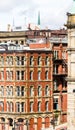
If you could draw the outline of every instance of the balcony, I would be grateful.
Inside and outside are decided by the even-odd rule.
[[[58,57],[53,57],[53,61],[55,62],[56,61],[62,61],[64,59],[61,57],[56,56]]]
[[[59,72],[53,72],[53,75],[56,76],[67,76],[67,71],[63,71]]]
[[[58,93],[61,92],[57,89],[54,89],[53,92],[54,93]]]

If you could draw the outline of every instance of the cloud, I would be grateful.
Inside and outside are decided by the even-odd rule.
[[[0,19],[1,17],[0,23],[2,22],[2,24],[4,23],[8,24],[6,23],[13,23],[11,22],[13,18],[14,17],[16,25],[17,24],[24,24],[26,18],[26,23],[28,23],[32,22],[36,24],[37,24],[38,15],[38,11],[40,10],[41,24],[41,26],[45,27],[46,26],[53,27],[51,26],[56,27],[56,26],[58,27],[63,26],[64,22],[65,24],[66,18],[66,14],[71,6],[73,0],[60,0],[62,1],[58,0],[54,1],[56,0],[0,0]],[[3,20],[3,23],[2,21]]]

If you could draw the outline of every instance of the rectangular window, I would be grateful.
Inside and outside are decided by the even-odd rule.
[[[30,59],[30,65],[33,65],[33,56],[31,56]]]
[[[21,96],[24,96],[24,87],[22,85],[21,90]]]
[[[16,65],[20,65],[20,57],[18,55],[16,58]]]
[[[24,112],[24,102],[22,102],[21,105],[21,112]]]
[[[41,65],[41,57],[39,55],[38,57],[37,61],[38,59],[37,64],[40,65]]]
[[[24,80],[24,71],[21,71],[21,80]]]
[[[53,109],[57,110],[58,108],[58,98],[54,98]]]
[[[11,56],[7,56],[6,64],[9,65],[13,65],[13,57]]]
[[[16,74],[16,80],[20,80],[20,71],[17,71]]]
[[[53,67],[54,71],[53,69],[55,75],[56,74],[58,73],[58,65],[54,65],[54,69]]]
[[[16,88],[17,96],[20,96],[20,87],[18,85]]]
[[[56,79],[53,83],[54,89],[55,90],[59,89],[58,88],[57,82]]]
[[[19,112],[20,112],[20,103],[18,101],[16,104],[16,111]]]
[[[54,58],[57,59],[58,57],[58,51],[54,50]]]
[[[12,71],[8,71],[6,72],[7,78],[7,80],[12,80],[13,78],[13,72]]]
[[[23,55],[21,58],[21,65],[24,65],[25,59]]]

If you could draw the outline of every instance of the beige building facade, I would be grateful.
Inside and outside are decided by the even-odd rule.
[[[68,89],[67,90],[68,94],[67,107],[67,120],[68,124],[67,127],[68,125],[68,130],[75,130],[75,0],[73,2],[73,6],[70,12],[70,13],[67,14],[68,18],[67,22],[68,34],[68,50],[67,48],[68,54],[68,72],[67,85]]]

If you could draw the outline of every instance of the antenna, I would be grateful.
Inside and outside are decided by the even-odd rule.
[[[38,25],[40,25],[40,11],[38,11]]]

